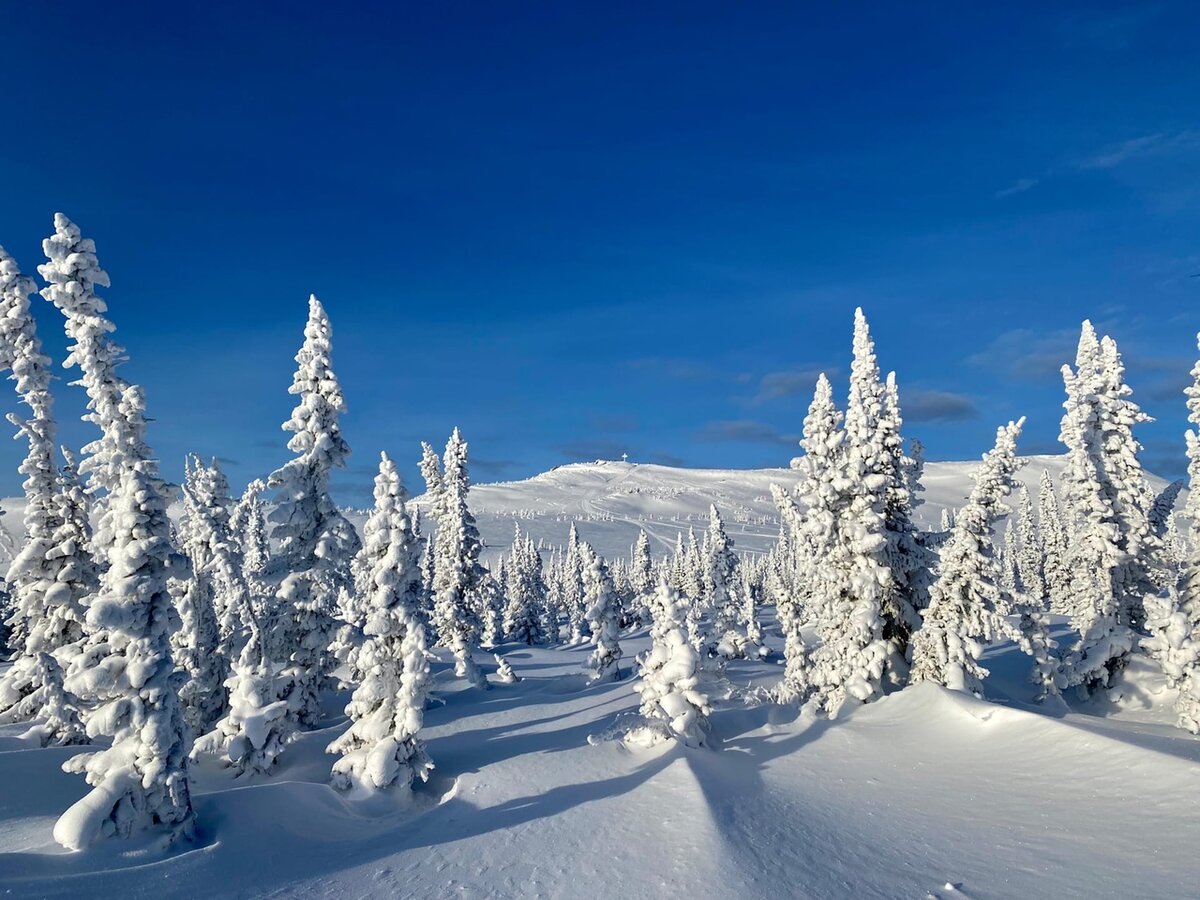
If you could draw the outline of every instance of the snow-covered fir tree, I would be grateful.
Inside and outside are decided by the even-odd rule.
[[[467,467],[467,445],[456,427],[451,436],[444,453],[442,494],[437,502],[438,518],[435,545],[435,564],[434,585],[435,595],[434,622],[440,643],[453,651],[456,675],[467,678],[475,687],[486,689],[487,681],[472,658],[472,651],[479,639],[480,624],[474,603],[475,595],[483,583],[484,570],[478,561],[482,547],[475,520],[467,505],[469,482]]]
[[[1148,515],[1152,499],[1137,457],[1140,446],[1132,434],[1132,426],[1150,420],[1129,398],[1130,390],[1124,382],[1124,368],[1115,344],[1109,337],[1098,340],[1090,322],[1084,322],[1074,370],[1064,365],[1063,374],[1067,392],[1060,438],[1069,450],[1063,488],[1072,537],[1067,557],[1076,605],[1075,623],[1082,639],[1068,659],[1069,682],[1090,693],[1110,686],[1124,667],[1143,627],[1143,597],[1157,592],[1166,578],[1161,541],[1155,536]]]
[[[70,342],[64,367],[78,367],[82,375],[76,383],[84,387],[89,401],[84,420],[96,425],[101,431],[100,437],[83,447],[80,473],[88,477],[88,492],[92,496],[93,550],[98,562],[106,566],[113,536],[107,510],[108,496],[119,487],[128,448],[144,442],[144,431],[121,414],[120,405],[128,384],[118,373],[118,367],[125,357],[125,350],[109,337],[115,326],[106,318],[107,304],[94,291],[111,285],[108,275],[99,266],[93,240],[82,237],[79,228],[61,213],[55,215],[55,233],[42,243],[48,262],[37,268],[48,285],[40,292],[65,316],[65,331]]]
[[[346,711],[351,720],[350,728],[327,749],[342,756],[333,767],[332,784],[339,789],[377,790],[392,787],[409,788],[415,780],[425,781],[433,766],[419,737],[428,689],[429,665],[420,613],[423,592],[419,562],[419,547],[403,499],[403,491],[394,465],[383,453],[374,489],[375,507],[364,529],[364,563],[369,569],[364,632],[366,639],[357,659],[362,678]]]
[[[190,563],[191,577],[174,585],[182,627],[171,637],[176,663],[188,676],[180,695],[189,727],[197,735],[207,733],[226,710],[225,682],[240,648],[240,616],[236,613],[238,587],[243,584],[240,555],[235,562],[226,555],[235,553],[228,527],[228,486],[215,462],[209,468],[193,455],[185,461],[184,512],[179,528],[180,544]]]
[[[620,677],[619,663],[622,653],[619,641],[619,618],[614,587],[606,565],[602,559],[588,543],[584,542],[579,546],[587,611],[586,615],[596,646],[585,664],[591,674],[591,682],[614,680]]]
[[[270,550],[267,534],[266,509],[262,499],[262,492],[266,490],[266,483],[259,478],[249,483],[231,513],[229,520],[229,531],[240,552],[242,561],[242,575],[254,598],[265,600],[266,591],[262,584],[270,559]]]
[[[345,410],[344,399],[331,363],[332,333],[328,317],[315,295],[309,299],[309,313],[302,345],[296,356],[297,369],[289,392],[299,399],[283,429],[292,433],[287,446],[296,456],[268,477],[268,486],[276,490],[277,502],[269,517],[277,550],[268,578],[276,586],[276,602],[280,608],[279,632],[271,647],[278,647],[284,667],[277,683],[281,699],[287,699],[290,719],[301,725],[313,725],[321,718],[320,691],[326,679],[331,658],[328,652],[339,591],[352,585],[351,561],[360,548],[359,537],[330,496],[329,483],[333,468],[343,467],[350,450],[341,433],[339,418]]]
[[[993,542],[994,525],[1003,513],[1003,499],[1011,490],[1017,466],[1016,442],[1024,423],[1023,419],[998,429],[995,448],[985,455],[967,503],[957,515],[953,533],[943,550],[940,572],[931,590],[930,604],[923,616],[924,623],[914,638],[910,683],[932,681],[950,689],[982,696],[982,680],[988,672],[978,662],[984,643],[996,636],[1003,627],[998,608],[1000,591]]]
[[[545,616],[546,596],[540,557],[531,539],[521,533],[518,526],[506,567],[507,602],[504,610],[503,631],[505,637],[531,645],[544,642],[543,625]]]
[[[1038,533],[1043,561],[1043,577],[1049,609],[1055,613],[1069,615],[1073,606],[1071,594],[1071,574],[1067,566],[1067,538],[1059,508],[1057,492],[1048,470],[1044,469],[1039,482],[1038,511]]]
[[[825,561],[831,559],[840,545],[839,516],[847,502],[846,485],[840,480],[845,458],[844,432],[840,429],[841,415],[833,401],[831,384],[823,373],[819,378],[805,419],[801,444],[804,454],[797,464],[803,476],[796,489],[797,498],[805,505],[806,514],[802,516],[793,500],[778,489],[774,491],[777,506],[792,535],[796,576],[792,579],[794,587],[778,605],[778,615],[785,642],[785,674],[777,690],[780,701],[804,700],[811,686],[810,653],[801,630],[805,608],[815,617],[818,631],[822,636],[835,634],[840,626],[834,620],[835,608],[841,589],[832,571],[825,568]],[[799,594],[802,588],[808,596],[803,601]],[[830,671],[829,678],[836,678],[836,672]]]
[[[655,590],[655,579],[654,566],[648,536],[644,529],[640,530],[632,552],[630,580],[634,605],[638,611],[639,620],[644,623],[649,621],[649,601]]]
[[[65,519],[67,498],[62,497],[55,459],[56,423],[53,414],[49,360],[42,351],[29,301],[35,289],[32,280],[22,275],[12,257],[0,247],[0,367],[11,370],[17,391],[30,413],[29,419],[9,416],[29,445],[18,471],[25,476],[24,547],[9,567],[5,588],[12,595],[14,632],[21,640],[13,664],[0,679],[0,721],[22,721],[38,716],[42,721],[32,730],[43,744],[72,744],[86,742],[78,699],[64,688],[63,654],[84,636],[84,599],[95,583],[85,542],[75,546],[69,524]]]
[[[706,582],[714,617],[713,635],[723,655],[730,657],[743,655],[744,636],[737,631],[738,620],[745,602],[740,596],[740,579],[738,575],[738,561],[733,542],[726,533],[723,522],[715,504],[710,504],[708,529],[705,550]]]
[[[909,452],[905,453],[899,394],[895,374],[889,372],[884,385],[878,430],[883,452],[884,471],[888,478],[884,499],[884,529],[887,539],[885,561],[892,575],[892,589],[882,604],[883,634],[893,647],[890,665],[894,670],[893,681],[903,681],[912,632],[921,625],[920,612],[929,603],[929,588],[932,580],[933,556],[925,545],[913,519],[913,510],[920,505],[921,479],[924,465],[922,444],[914,439]]]
[[[1042,542],[1038,534],[1034,518],[1032,500],[1028,487],[1021,485],[1016,516],[1016,532],[1018,539],[1016,558],[1017,579],[1031,603],[1040,608],[1044,608],[1046,604],[1046,596]]]
[[[583,580],[583,563],[580,553],[580,544],[576,524],[572,522],[569,529],[567,546],[561,571],[561,590],[562,602],[566,609],[570,631],[570,642],[574,644],[579,643],[591,636],[590,627],[586,616],[587,608],[585,600]]]
[[[689,747],[701,747],[707,744],[710,731],[708,716],[712,713],[709,699],[702,689],[703,670],[700,657],[685,633],[683,602],[678,593],[664,581],[659,586],[652,607],[655,616],[651,628],[651,648],[641,657],[637,690],[641,698],[639,722],[624,734],[625,743],[647,748],[664,740],[676,740]]]
[[[1178,576],[1161,595],[1146,597],[1148,637],[1143,640],[1143,647],[1162,669],[1169,687],[1177,691],[1176,707],[1178,726],[1195,734],[1200,733],[1200,520],[1195,517],[1200,508],[1193,499],[1200,493],[1200,361],[1191,370],[1193,381],[1184,391],[1187,398],[1188,421],[1194,427],[1185,432],[1188,463],[1189,493],[1185,520],[1190,533],[1185,543],[1186,553]],[[1200,334],[1196,339],[1200,347]]]
[[[193,817],[187,770],[190,737],[178,695],[184,675],[174,667],[169,636],[178,623],[167,580],[184,563],[172,547],[163,486],[147,446],[141,444],[123,448],[122,478],[108,505],[112,538],[109,569],[104,575],[100,592],[87,611],[90,636],[81,655],[87,660],[74,668],[65,686],[76,695],[93,699],[97,705],[86,718],[89,737],[111,737],[111,745],[102,751],[75,756],[64,764],[65,771],[84,774],[94,789],[64,813],[53,830],[56,841],[71,849],[81,849],[101,837],[128,835],[146,828],[165,828],[171,836],[186,837],[192,833]],[[118,412],[133,422],[132,432],[140,434],[144,426],[144,404],[139,387],[127,387]]]

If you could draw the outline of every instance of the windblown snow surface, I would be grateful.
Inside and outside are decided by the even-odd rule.
[[[580,669],[590,647],[502,647],[522,681],[479,693],[457,680],[444,660],[435,668],[435,703],[423,734],[438,770],[411,798],[348,799],[327,786],[332,759],[323,748],[345,728],[344,695],[327,697],[328,721],[292,744],[272,778],[235,781],[211,764],[192,769],[200,835],[190,846],[161,848],[150,842],[110,842],[76,854],[64,851],[51,840],[53,821],[87,789],[80,777],[60,772],[61,762],[81,749],[39,749],[21,740],[22,726],[0,728],[0,890],[17,897],[623,897],[1195,897],[1200,891],[1200,741],[1172,727],[1171,698],[1154,671],[1140,665],[1130,672],[1121,700],[1102,707],[1031,703],[1026,659],[1006,644],[990,648],[987,703],[921,684],[829,721],[745,699],[745,689],[778,680],[780,640],[768,620],[771,659],[729,665],[732,696],[718,699],[711,749],[687,750],[671,745],[637,752],[602,737],[620,713],[636,709],[631,663],[648,642],[643,631],[623,636],[624,676],[619,682],[588,687]],[[611,464],[564,467],[523,483],[476,487],[471,496],[490,541],[500,547],[516,513],[535,538],[559,544],[570,518],[587,514],[579,533],[606,554],[623,553],[642,521],[664,547],[715,499],[730,523],[739,504],[747,518],[733,538],[751,550],[767,548],[775,530],[766,486],[789,472],[700,472]],[[925,517],[936,522],[939,504],[957,504],[966,493],[970,464],[930,465]],[[1035,485],[1042,466],[1058,459],[1035,459],[1021,475]]]

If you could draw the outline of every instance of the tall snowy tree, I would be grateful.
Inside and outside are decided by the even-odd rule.
[[[104,575],[100,593],[87,611],[91,635],[83,650],[84,663],[75,667],[65,687],[98,703],[87,718],[88,735],[111,737],[110,748],[73,757],[64,764],[65,771],[85,774],[93,790],[61,816],[53,831],[57,841],[70,849],[81,849],[100,837],[126,836],[146,828],[165,828],[172,837],[189,837],[194,826],[186,765],[191,742],[178,695],[184,675],[175,669],[170,646],[171,631],[179,625],[167,582],[173,571],[185,566],[171,544],[164,489],[147,446],[142,443],[123,448],[122,477],[108,507],[112,537],[109,568]],[[118,412],[132,423],[131,432],[141,434],[144,428],[144,404],[139,387],[127,387]]]
[[[1070,614],[1072,606],[1071,587],[1071,574],[1067,566],[1067,540],[1059,508],[1056,490],[1048,470],[1044,469],[1040,478],[1038,506],[1038,531],[1043,561],[1043,577],[1050,610],[1060,614]]]
[[[884,410],[886,388],[879,382],[879,372],[865,319],[859,309],[856,316],[849,399],[844,422],[844,445],[834,453],[834,463],[825,471],[813,497],[804,497],[813,533],[830,542],[829,553],[809,572],[814,605],[822,611],[821,644],[813,654],[812,682],[821,707],[833,717],[849,699],[865,704],[880,695],[885,666],[896,651],[896,642],[885,636],[885,603],[897,604],[899,596],[888,561],[889,538],[886,530],[885,509],[888,489],[893,483],[892,465],[880,423]],[[899,619],[892,618],[890,630],[899,630]]]
[[[55,233],[42,244],[48,262],[37,268],[48,285],[40,293],[63,313],[69,345],[64,367],[79,367],[82,376],[75,383],[84,386],[89,401],[84,419],[100,428],[101,436],[81,449],[84,456],[79,471],[88,478],[88,490],[93,498],[93,553],[103,566],[108,564],[108,552],[114,539],[106,499],[119,487],[129,447],[144,443],[144,429],[120,413],[120,404],[129,385],[116,371],[125,357],[125,350],[110,338],[114,325],[105,317],[107,306],[94,289],[111,286],[108,275],[99,266],[93,240],[82,237],[79,228],[61,213],[55,215]]]
[[[1073,593],[1078,600],[1076,622],[1082,640],[1067,662],[1070,683],[1090,692],[1112,686],[1113,679],[1124,667],[1144,621],[1143,597],[1156,593],[1166,579],[1161,540],[1153,533],[1148,514],[1153,499],[1136,456],[1141,447],[1132,435],[1132,426],[1150,420],[1129,398],[1130,390],[1124,382],[1124,368],[1115,344],[1108,336],[1098,341],[1090,322],[1084,322],[1075,367],[1062,368],[1067,391],[1060,438],[1068,449],[1068,467],[1064,475],[1064,493],[1072,538],[1068,556]]]
[[[615,590],[606,564],[590,545],[585,542],[580,545],[582,573],[587,610],[586,614],[596,645],[595,650],[589,655],[586,666],[592,673],[591,682],[599,682],[620,678],[619,663],[622,653],[619,642],[619,613],[616,607]]]
[[[267,484],[259,478],[249,483],[229,516],[229,531],[240,552],[242,561],[242,575],[253,596],[261,598],[266,592],[261,584],[270,559],[270,549],[267,537],[266,510],[261,496]]]
[[[268,486],[277,491],[277,503],[269,517],[277,550],[269,575],[283,618],[277,644],[285,661],[279,677],[280,697],[288,701],[290,718],[300,725],[313,725],[321,718],[320,693],[330,665],[329,647],[338,592],[352,584],[351,561],[361,546],[357,534],[335,504],[329,490],[331,471],[344,465],[350,450],[341,433],[339,419],[346,407],[331,361],[332,332],[326,312],[315,296],[311,296],[303,343],[295,358],[297,366],[290,392],[299,400],[283,430],[293,433],[286,446],[296,456],[269,477]]]
[[[804,424],[802,447],[804,454],[797,464],[802,476],[795,492],[808,511],[803,516],[791,498],[776,488],[775,498],[783,519],[792,534],[796,574],[792,579],[794,586],[779,603],[778,612],[784,638],[785,673],[777,692],[781,701],[804,700],[810,689],[810,653],[802,632],[804,606],[809,606],[821,635],[833,634],[838,624],[833,621],[833,605],[840,590],[833,572],[824,567],[840,545],[839,518],[846,501],[846,486],[840,480],[845,450],[844,432],[840,429],[841,415],[833,400],[830,383],[823,373],[819,378]],[[802,587],[808,595],[803,599],[798,595]]]
[[[958,515],[950,539],[943,550],[940,573],[931,590],[931,602],[924,614],[924,623],[914,638],[910,683],[932,681],[950,689],[982,696],[982,680],[988,672],[978,662],[984,644],[1003,631],[993,538],[995,524],[1004,513],[1003,500],[1011,490],[1017,467],[1016,442],[1024,423],[1024,419],[998,429],[995,448],[985,455],[967,503]]]
[[[521,533],[518,526],[506,568],[507,603],[504,611],[503,632],[506,637],[531,645],[543,641],[543,626],[546,597],[540,558],[531,539]]]
[[[375,507],[364,529],[364,560],[369,570],[364,633],[367,638],[357,658],[363,676],[346,711],[351,720],[350,728],[327,749],[343,756],[333,767],[332,784],[339,789],[377,790],[395,786],[408,789],[416,779],[425,780],[433,766],[419,737],[429,682],[429,668],[424,629],[420,617],[423,590],[419,562],[419,546],[403,501],[403,491],[394,465],[383,453],[374,491]]]
[[[1019,539],[1016,560],[1018,579],[1024,592],[1035,606],[1044,608],[1046,604],[1046,596],[1042,542],[1038,534],[1034,519],[1032,501],[1028,488],[1023,485],[1020,489],[1016,519],[1016,532]]]
[[[711,597],[710,602],[714,617],[713,634],[726,657],[742,655],[744,651],[744,637],[737,632],[738,619],[745,602],[739,597],[740,581],[737,573],[738,561],[733,542],[728,536],[718,510],[714,504],[710,504],[709,521],[706,544],[706,580]]]
[[[586,615],[587,608],[585,603],[583,579],[583,564],[580,554],[580,545],[576,525],[572,521],[568,534],[568,541],[561,572],[562,601],[566,609],[570,630],[570,640],[573,644],[581,642],[591,635]]]
[[[888,478],[884,499],[884,529],[887,539],[885,560],[892,576],[892,589],[882,604],[884,635],[893,648],[891,666],[897,670],[893,680],[902,681],[912,632],[921,625],[920,611],[929,603],[929,589],[932,579],[933,556],[923,542],[913,519],[913,510],[922,502],[919,497],[923,467],[923,449],[919,441],[913,440],[910,453],[905,453],[899,394],[895,374],[889,372],[884,387],[879,427],[885,472]]]
[[[1142,645],[1161,668],[1169,686],[1178,692],[1175,706],[1180,727],[1194,734],[1200,733],[1200,518],[1196,518],[1200,508],[1195,499],[1200,492],[1200,361],[1191,370],[1193,381],[1185,390],[1190,428],[1185,432],[1189,482],[1189,497],[1186,508],[1186,520],[1189,531],[1185,557],[1179,575],[1164,594],[1147,598],[1147,625],[1149,636]],[[1200,347],[1200,334],[1196,340]]]
[[[475,519],[467,505],[469,482],[467,467],[467,444],[456,427],[447,445],[444,457],[442,493],[437,505],[439,513],[435,543],[435,566],[434,585],[435,595],[434,622],[440,642],[453,652],[457,676],[468,678],[472,685],[486,690],[487,682],[471,655],[479,639],[480,625],[474,603],[474,596],[484,582],[484,570],[479,561],[482,545]]]
[[[64,518],[68,498],[61,496],[55,461],[55,424],[48,357],[44,356],[28,300],[35,289],[32,280],[22,276],[14,260],[0,247],[0,367],[10,369],[19,394],[30,411],[30,418],[9,417],[28,442],[28,452],[18,471],[25,476],[25,545],[10,566],[6,581],[15,606],[16,632],[23,640],[12,666],[0,680],[0,719],[14,722],[38,716],[42,721],[34,730],[42,743],[72,744],[86,741],[78,700],[64,688],[63,653],[84,636],[85,594],[94,587],[94,576],[85,545],[73,545],[70,524]]]

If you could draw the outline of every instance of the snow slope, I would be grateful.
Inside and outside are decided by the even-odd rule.
[[[496,553],[510,546],[515,523],[547,549],[564,546],[571,521],[577,522],[580,535],[607,558],[627,557],[641,527],[646,528],[654,555],[670,552],[680,534],[686,535],[689,526],[700,532],[707,526],[709,503],[715,503],[739,552],[760,553],[769,550],[778,536],[779,522],[769,487],[774,483],[791,488],[800,477],[793,469],[731,470],[675,468],[648,464],[599,461],[561,466],[526,480],[472,486],[469,499],[485,541]],[[961,507],[972,487],[971,476],[979,462],[928,462],[924,477],[924,504],[917,509],[917,518],[924,528],[937,528],[942,509]],[[1056,483],[1066,464],[1066,456],[1027,456],[1017,478],[1036,495],[1042,471],[1047,469]],[[1166,481],[1150,476],[1156,491],[1166,486]]]
[[[1152,671],[1134,671],[1121,704],[1108,708],[1032,705],[1026,659],[1007,645],[989,651],[988,703],[927,686],[908,689],[830,722],[797,716],[796,710],[723,698],[713,718],[713,749],[632,751],[613,741],[588,742],[637,704],[627,664],[648,642],[640,633],[623,637],[627,677],[614,684],[587,687],[580,670],[590,648],[502,648],[523,680],[482,694],[462,686],[444,660],[435,667],[437,706],[428,712],[425,735],[437,772],[412,798],[351,802],[327,786],[332,759],[323,748],[346,727],[343,696],[326,698],[327,722],[288,749],[280,772],[268,779],[236,781],[207,763],[194,770],[200,837],[190,848],[116,842],[68,855],[50,837],[55,818],[86,790],[83,780],[58,769],[77,749],[39,749],[21,740],[22,726],[0,727],[0,892],[16,897],[548,897],[698,897],[721,896],[923,898],[1197,896],[1200,826],[1195,799],[1200,783],[1200,741],[1171,727],[1170,696]],[[709,501],[718,503],[741,550],[765,550],[776,532],[768,484],[794,479],[789,469],[741,473],[599,463],[564,467],[526,481],[475,487],[470,498],[492,546],[507,546],[514,517],[537,539],[560,544],[571,519],[606,554],[624,553],[643,521],[663,552],[690,523],[702,528]],[[941,509],[965,498],[973,463],[930,464],[923,520],[936,523]],[[730,665],[732,686],[770,685],[780,676],[778,633],[766,622],[773,658]],[[1020,477],[1035,487],[1043,466],[1058,474],[1061,457],[1032,458]]]
[[[32,750],[15,739],[15,727],[0,730],[0,889],[12,896],[238,897],[322,895],[343,897],[704,897],[713,896],[842,897],[1195,897],[1200,871],[1195,795],[1200,781],[1200,742],[1165,725],[1153,678],[1145,675],[1130,707],[1099,720],[1086,712],[1029,708],[1023,657],[1000,650],[990,688],[998,702],[981,702],[922,684],[831,722],[796,717],[795,710],[725,701],[713,719],[718,745],[709,750],[658,749],[636,753],[615,742],[588,743],[635,703],[631,680],[589,688],[579,673],[587,647],[563,649],[507,649],[523,681],[482,694],[462,687],[444,664],[437,668],[437,690],[446,703],[429,712],[427,735],[438,776],[409,802],[350,803],[326,785],[331,761],[321,750],[346,724],[338,716],[291,748],[279,775],[241,784],[206,766],[196,773],[201,836],[195,848],[172,851],[115,843],[68,855],[49,836],[54,817],[83,791],[82,780],[56,771],[72,750]],[[780,667],[770,662],[733,664],[734,683],[771,683]],[[625,640],[627,655],[646,645],[640,636]]]

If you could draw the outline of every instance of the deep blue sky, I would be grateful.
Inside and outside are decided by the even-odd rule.
[[[6,3],[0,241],[32,272],[55,211],[67,212],[93,238],[115,285],[107,294],[132,379],[147,385],[154,447],[176,479],[186,450],[222,456],[235,487],[283,462],[291,373],[310,291],[323,298],[335,326],[335,363],[351,407],[343,426],[356,455],[340,482],[343,500],[363,504],[381,447],[400,460],[412,488],[421,438],[440,445],[456,423],[471,442],[476,480],[523,477],[562,462],[616,456],[697,466],[786,465],[818,370],[845,382],[853,307],[866,308],[884,367],[898,370],[910,436],[922,437],[932,459],[976,458],[1004,419],[1027,414],[1026,452],[1053,452],[1063,390],[1055,369],[1071,356],[1080,321],[1089,316],[1120,342],[1138,398],[1160,421],[1142,430],[1148,466],[1173,477],[1182,467],[1183,397],[1200,316],[1200,167],[1200,4],[944,4],[80,3]],[[0,491],[15,493],[20,444],[4,446]],[[61,321],[40,301],[45,341],[61,355]],[[80,391],[60,383],[62,418],[79,414]],[[90,431],[70,423],[64,437],[78,445]]]

